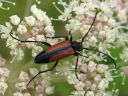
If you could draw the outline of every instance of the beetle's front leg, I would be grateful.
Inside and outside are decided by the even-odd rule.
[[[45,38],[49,38],[53,39],[60,38],[65,38],[65,40],[68,40],[68,36],[59,36],[49,37],[45,36]]]

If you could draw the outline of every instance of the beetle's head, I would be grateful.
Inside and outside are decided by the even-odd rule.
[[[83,48],[83,46],[81,42],[73,41],[72,41],[71,45],[74,50],[77,51],[81,51]]]

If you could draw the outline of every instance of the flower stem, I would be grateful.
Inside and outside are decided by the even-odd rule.
[[[26,3],[25,7],[25,11],[23,15],[23,17],[30,15],[30,11],[32,11],[30,9],[34,1],[35,0],[27,0]]]

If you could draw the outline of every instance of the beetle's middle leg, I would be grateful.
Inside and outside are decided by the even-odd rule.
[[[34,43],[32,42],[37,43],[41,43],[45,45],[50,47],[52,45],[46,42],[40,41],[35,41],[31,40],[31,41],[22,40],[14,36],[13,35],[12,31],[11,30],[10,35],[11,37],[16,40],[22,43],[29,43],[27,42]]]

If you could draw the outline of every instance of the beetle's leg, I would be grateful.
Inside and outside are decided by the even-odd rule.
[[[70,40],[72,43],[72,37],[73,39],[71,31],[69,31],[70,36]]]
[[[88,58],[90,57],[87,55],[83,55],[80,53],[76,51],[74,55],[78,56],[77,55]]]
[[[110,59],[111,59],[111,61],[113,62],[115,69],[116,67],[116,63],[114,59],[112,57],[105,53],[98,50],[97,50],[90,48],[84,48],[82,49],[89,50],[101,53],[106,56]]]
[[[77,57],[75,69],[75,74],[77,79],[80,81],[78,77],[77,72],[78,64],[79,56],[82,56],[88,58],[90,56],[86,55],[86,56],[79,53],[80,52],[75,52],[75,54]],[[83,73],[83,72],[82,71],[82,73]]]
[[[58,38],[66,38],[64,39],[68,40],[68,36],[59,36],[49,37],[45,36],[45,38],[53,38],[51,39]],[[70,39],[71,43],[72,41],[72,35],[71,31],[69,31]]]
[[[77,57],[75,68],[75,72],[76,78],[80,81],[77,74],[77,69],[78,65],[79,55]]]
[[[45,45],[50,47],[51,45],[49,43],[41,41],[29,41],[21,40],[17,38],[12,35],[12,32],[10,32],[10,36],[14,39],[21,42],[22,43],[24,43],[31,42],[29,43],[33,42],[37,43],[41,43]]]
[[[53,39],[58,38],[66,38],[64,39],[68,40],[68,36],[59,36],[49,37],[45,36],[45,38],[49,38]]]
[[[31,79],[28,83],[27,86],[28,86],[30,82],[36,78],[39,74],[43,73],[54,70],[54,68],[58,65],[58,61],[56,61],[54,65],[53,64],[52,68],[42,71],[41,71],[33,77]]]

